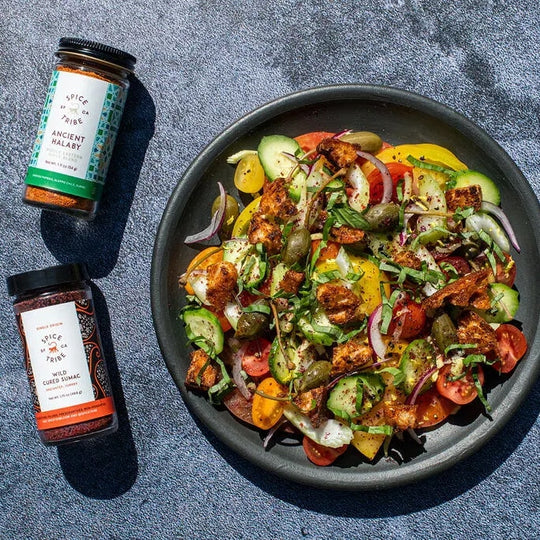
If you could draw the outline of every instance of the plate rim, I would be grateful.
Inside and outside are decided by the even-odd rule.
[[[227,437],[219,428],[216,415],[212,418],[201,415],[183,384],[179,384],[174,375],[170,358],[173,353],[163,331],[168,321],[168,316],[163,308],[164,300],[160,285],[165,282],[166,264],[159,268],[157,261],[165,256],[163,236],[173,231],[178,222],[174,214],[182,215],[187,201],[200,180],[194,177],[208,168],[216,156],[246,132],[248,125],[252,129],[273,118],[301,107],[338,100],[357,99],[390,103],[441,117],[442,121],[476,142],[484,152],[487,147],[495,153],[495,158],[502,171],[511,170],[514,178],[518,178],[518,189],[523,192],[528,215],[536,213],[540,217],[540,205],[531,185],[505,150],[484,130],[462,114],[439,102],[411,91],[389,86],[364,84],[341,84],[313,87],[288,94],[268,102],[246,114],[220,132],[191,162],[170,195],[157,230],[152,256],[150,279],[152,317],[156,336],[165,364],[187,407],[221,442],[258,467],[290,480],[313,487],[352,491],[387,489],[420,481],[443,471],[476,452],[500,431],[521,405],[537,379],[540,369],[538,350],[540,345],[540,334],[536,332],[530,347],[529,361],[531,365],[517,374],[516,380],[500,405],[497,417],[483,422],[467,436],[462,438],[452,447],[416,463],[414,459],[396,469],[386,471],[366,470],[352,472],[347,468],[326,468],[308,469],[319,473],[307,475],[294,469],[292,462],[282,463],[274,458],[268,459],[266,453],[250,454],[240,441]],[[533,227],[537,259],[540,248],[540,232]],[[477,435],[471,443],[471,435]],[[329,479],[320,479],[326,475]]]

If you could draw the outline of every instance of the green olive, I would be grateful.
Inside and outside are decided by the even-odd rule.
[[[439,348],[443,353],[448,346],[458,342],[456,328],[452,320],[448,314],[444,313],[434,319],[432,326],[431,334],[434,341],[438,348]]]
[[[312,363],[305,371],[300,382],[299,391],[302,392],[324,385],[328,382],[332,365],[329,361],[320,360]]]
[[[375,153],[379,151],[382,147],[383,142],[381,138],[377,134],[367,131],[361,131],[357,132],[353,132],[343,135],[340,139],[347,142],[359,145],[362,151],[365,151],[371,153]]]
[[[309,231],[305,228],[300,228],[291,232],[288,238],[282,253],[282,259],[285,264],[291,266],[305,257],[308,253],[311,247],[311,237]]]
[[[239,206],[237,201],[231,196],[227,194],[226,199],[225,215],[224,217],[222,226],[219,234],[221,239],[229,239],[232,232],[234,224],[239,214]],[[221,202],[221,194],[214,201],[212,205],[211,212],[212,217],[218,210]]]
[[[248,312],[241,315],[238,321],[236,330],[235,337],[239,339],[252,339],[259,336],[268,330],[269,326],[269,319],[265,314],[257,312]]]
[[[375,232],[383,232],[395,229],[398,224],[399,220],[400,207],[394,203],[381,203],[373,206],[364,214],[364,218],[367,220],[371,227],[371,230]]]

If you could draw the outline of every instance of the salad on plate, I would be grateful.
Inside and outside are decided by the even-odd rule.
[[[226,407],[237,419],[262,431],[262,444],[268,448],[277,436],[299,436],[308,459],[319,466],[329,465],[350,448],[370,461],[390,452],[394,438],[410,437],[421,444],[423,431],[434,429],[465,405],[478,400],[489,418],[491,410],[485,379],[510,373],[527,350],[526,339],[514,320],[520,300],[514,285],[517,269],[510,248],[519,252],[519,243],[500,205],[500,193],[495,183],[482,172],[471,170],[448,149],[431,143],[390,145],[372,132],[346,130],[340,133],[314,132],[292,138],[284,135],[263,136],[257,149],[247,149],[228,157],[237,190],[248,203],[243,207],[218,182],[219,194],[212,207],[210,226],[186,238],[185,244],[203,246],[178,280],[186,292],[187,303],[180,315],[194,349],[184,384],[192,391],[205,393],[212,404]]]

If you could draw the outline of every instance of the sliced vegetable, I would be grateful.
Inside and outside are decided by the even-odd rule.
[[[500,204],[500,193],[498,188],[494,182],[487,176],[479,172],[470,170],[466,170],[454,176],[455,184],[457,188],[467,187],[471,185],[479,185],[481,188],[483,200],[497,206]]]
[[[242,367],[247,374],[252,377],[262,377],[269,374],[269,356],[272,343],[264,338],[258,338],[246,344],[241,361]]]
[[[287,388],[283,386],[271,377],[269,377],[260,382],[253,397],[252,412],[252,416],[253,424],[257,427],[265,430],[269,429],[279,421],[283,414],[285,406],[285,402],[280,399],[286,397],[288,392]]]
[[[432,387],[416,399],[417,410],[416,414],[419,428],[425,428],[432,427],[442,422],[451,415],[455,413],[460,408],[455,403],[439,394],[436,388]]]
[[[222,184],[218,181],[218,185],[221,197],[219,206],[216,212],[212,216],[210,224],[208,227],[198,233],[186,237],[184,241],[187,244],[202,242],[211,238],[219,231],[224,221],[226,205],[226,193]]]
[[[484,213],[476,213],[466,217],[466,226],[469,230],[477,232],[483,231],[487,233],[495,243],[499,246],[502,251],[506,252],[510,252],[510,243],[504,231],[498,223],[490,216]]]
[[[331,411],[338,417],[347,420],[356,418],[368,412],[377,403],[382,399],[385,387],[382,379],[378,374],[371,373],[342,377],[332,389],[327,400],[327,407]]]
[[[252,201],[250,203],[240,214],[237,219],[234,225],[232,232],[232,238],[246,236],[248,231],[251,219],[255,213],[258,209],[260,202],[260,196]]]
[[[280,341],[277,336],[272,343],[270,348],[268,360],[270,372],[277,381],[283,384],[287,383],[293,378],[294,371],[291,358],[294,353],[289,346],[285,345],[281,346]]]
[[[481,205],[482,210],[496,216],[502,225],[516,251],[520,252],[520,247],[515,234],[509,220],[506,215],[500,207],[493,204],[487,201],[483,201]]]
[[[202,308],[196,309],[187,309],[182,314],[183,321],[186,326],[186,331],[187,337],[210,355],[216,354],[217,355],[222,352],[224,343],[224,333],[217,317],[207,309]]]
[[[519,295],[518,291],[507,286],[501,283],[494,283],[489,285],[489,293],[492,299],[492,308],[486,312],[477,311],[487,321],[491,323],[502,323],[511,321],[515,316],[519,307]]]
[[[314,132],[311,132],[298,136],[294,138],[301,148],[305,153],[309,152],[315,149],[322,140],[333,137],[334,133],[323,131],[318,131]]]
[[[411,394],[417,384],[426,373],[436,365],[436,354],[429,342],[423,339],[417,339],[411,343],[405,350],[402,356],[399,368],[403,373],[405,377],[402,387],[407,394]],[[432,383],[429,379],[422,388],[425,392]]]
[[[296,161],[287,156],[287,154],[295,156],[297,152],[301,152],[300,145],[294,139],[281,135],[272,135],[263,137],[258,147],[258,156],[262,166],[268,178],[272,181],[278,178],[285,178],[289,177],[293,170],[297,166]]]
[[[470,403],[479,395],[472,374],[472,368],[456,373],[452,372],[452,364],[447,364],[440,369],[437,381],[437,389],[440,395],[450,400],[454,403],[460,405],[464,405]],[[477,373],[480,384],[483,385],[484,379],[484,375],[481,366],[477,366]]]
[[[525,336],[519,329],[512,325],[508,324],[503,324],[496,329],[496,334],[498,345],[498,352],[499,360],[492,366],[502,373],[508,373],[512,371],[516,365],[518,361],[522,359],[527,350],[527,342]]]
[[[203,270],[212,264],[219,262],[223,259],[223,249],[216,247],[209,247],[199,252],[193,259],[192,259],[187,268],[186,273],[186,278],[187,282],[185,288],[187,293],[193,295],[195,293],[189,281],[190,274],[194,269]]]
[[[262,189],[265,181],[265,172],[259,160],[257,153],[252,154],[250,153],[242,158],[237,165],[234,178],[234,184],[239,191],[245,193],[256,193]]]
[[[327,466],[331,464],[348,449],[348,445],[346,444],[338,448],[332,448],[318,444],[310,438],[304,435],[303,442],[303,448],[309,460],[316,465],[321,466]]]
[[[294,405],[287,405],[283,411],[283,413],[291,423],[305,435],[320,445],[331,448],[339,448],[350,443],[353,437],[353,431],[349,427],[334,419],[330,419],[322,423],[319,427],[315,428],[308,417],[300,412]]]
[[[357,151],[357,155],[362,158],[365,159],[375,166],[381,174],[383,186],[383,192],[382,197],[380,203],[386,203],[391,201],[393,189],[393,180],[391,175],[386,165],[382,161],[371,154],[367,152]]]

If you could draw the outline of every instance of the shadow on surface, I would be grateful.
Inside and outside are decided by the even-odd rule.
[[[398,516],[416,512],[439,505],[456,497],[474,487],[490,475],[514,452],[533,425],[540,411],[540,381],[536,382],[522,406],[503,429],[497,434],[478,452],[443,472],[418,483],[386,490],[365,492],[348,492],[311,488],[282,479],[257,467],[232,451],[212,434],[198,419],[194,417],[200,429],[226,461],[248,480],[273,496],[307,510],[335,516],[369,518]]]
[[[99,209],[93,222],[88,222],[66,215],[46,210],[41,213],[41,226],[42,236],[47,247],[60,263],[69,263],[75,261],[86,263],[92,278],[100,278],[109,274],[115,266],[125,227],[148,145],[154,133],[155,117],[155,105],[149,93],[138,79],[134,78],[131,83],[122,121],[113,153]]]
[[[128,491],[135,482],[138,471],[137,455],[131,431],[110,330],[110,321],[104,296],[96,286],[91,285],[104,354],[106,360],[117,411],[119,428],[115,433],[92,440],[83,441],[58,447],[59,460],[66,479],[72,487],[85,496],[97,499],[109,499],[114,498]]]

